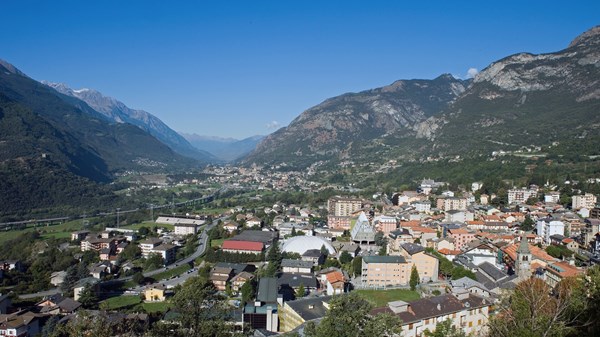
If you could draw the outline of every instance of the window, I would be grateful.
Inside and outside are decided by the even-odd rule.
[[[470,327],[474,326],[473,325],[473,323],[471,320],[468,325]]]

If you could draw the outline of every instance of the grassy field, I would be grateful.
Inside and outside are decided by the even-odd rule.
[[[189,264],[184,264],[179,266],[178,266],[165,271],[155,275],[151,277],[158,281],[160,280],[167,279],[173,276],[182,274],[184,273],[191,268]]]
[[[81,230],[83,226],[81,220],[73,220],[75,221],[66,222],[61,224],[47,226],[45,225],[34,227],[35,226],[28,227],[22,230],[18,230],[4,231],[0,232],[0,243],[3,243],[7,241],[15,238],[19,236],[24,233],[31,232],[35,230],[39,231],[42,237],[47,238],[51,237],[58,238],[70,238],[70,233],[74,231]]]
[[[213,239],[215,240],[211,240],[211,247],[221,247],[221,246],[225,240],[226,239]]]
[[[420,296],[416,291],[412,291],[407,289],[392,289],[388,290],[355,290],[357,293],[370,302],[376,307],[381,307],[386,306],[388,302],[400,300],[408,302],[415,300],[420,298]]]
[[[128,295],[113,297],[106,300],[100,302],[101,308],[108,310],[118,310],[116,309],[125,310],[138,311],[142,309],[147,313],[160,312],[166,312],[170,307],[170,303],[166,302],[142,302],[141,298],[136,295],[132,296]]]
[[[101,308],[108,310],[112,310],[124,308],[132,307],[142,302],[140,296],[135,295],[133,296],[121,296],[109,298],[101,302],[100,303]]]
[[[165,312],[171,307],[170,303],[166,302],[143,302],[143,303],[136,305],[134,309],[141,308],[143,308],[145,312],[149,313],[160,312]]]

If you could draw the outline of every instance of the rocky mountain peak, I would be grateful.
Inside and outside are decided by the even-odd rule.
[[[1,66],[6,69],[9,73],[18,75],[28,77],[27,75],[22,72],[17,68],[13,65],[6,61],[2,59],[0,59],[0,66]]]
[[[592,28],[578,36],[569,44],[569,48],[576,46],[583,45],[596,45],[600,44],[600,25]]]

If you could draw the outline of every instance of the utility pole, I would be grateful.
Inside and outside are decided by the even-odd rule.
[[[151,219],[149,220],[154,221],[153,216],[153,209],[154,205],[152,204],[150,205],[151,215]]]

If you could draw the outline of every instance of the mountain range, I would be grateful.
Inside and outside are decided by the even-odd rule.
[[[123,103],[114,98],[105,96],[101,93],[95,90],[86,88],[75,90],[62,83],[56,83],[45,81],[41,82],[62,94],[76,98],[84,102],[96,111],[103,115],[109,120],[116,123],[127,123],[138,127],[144,130],[181,155],[196,159],[204,163],[219,161],[212,154],[194,147],[183,137],[168,126],[155,116],[143,110],[133,109],[129,108]]]
[[[284,163],[301,168],[319,162],[333,165],[347,163],[383,163],[393,160],[403,163],[415,163],[463,161],[472,159],[487,160],[498,154],[537,150],[541,156],[553,153],[563,156],[574,154],[587,157],[600,154],[597,145],[600,139],[600,27],[595,27],[577,37],[566,49],[557,52],[537,55],[522,52],[492,63],[470,80],[460,80],[446,74],[432,80],[401,80],[380,88],[346,94],[329,99],[303,112],[287,126],[266,137],[248,157],[244,159],[245,163],[279,164]]]
[[[230,138],[203,136],[195,134],[180,133],[193,146],[198,149],[206,151],[212,154],[222,161],[227,162],[235,161],[245,156],[255,149],[257,145],[264,137],[259,135],[248,137],[241,140]]]
[[[137,126],[127,123],[115,123],[80,99],[62,94],[51,88],[32,79],[5,61],[0,61],[0,188],[0,216],[9,213],[29,212],[33,209],[47,209],[59,206],[67,208],[84,205],[100,207],[111,202],[114,196],[106,191],[106,187],[96,184],[111,182],[116,175],[130,171],[151,172],[177,171],[200,166],[198,161],[178,154],[153,136]]]

